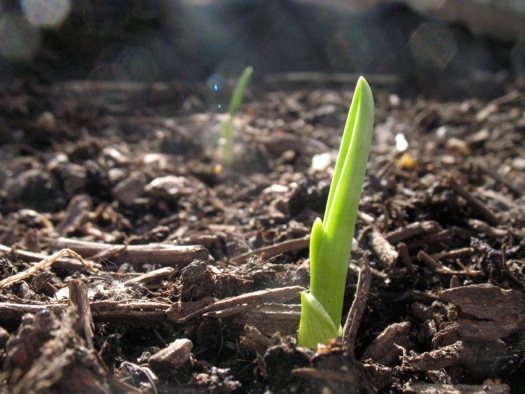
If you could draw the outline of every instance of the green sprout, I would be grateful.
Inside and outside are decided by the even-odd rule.
[[[360,77],[357,83],[344,131],[328,197],[324,219],[316,218],[312,228],[310,242],[310,292],[301,294],[302,309],[298,334],[298,346],[316,348],[319,343],[324,344],[328,340],[342,335],[341,323],[343,303],[350,255],[359,204],[372,138],[374,111],[374,105],[372,91],[364,78]]]
[[[239,79],[233,93],[229,106],[227,118],[223,123],[221,137],[219,146],[220,150],[221,160],[224,165],[230,166],[234,163],[233,119],[237,113],[242,103],[243,98],[253,72],[253,67],[246,67]]]

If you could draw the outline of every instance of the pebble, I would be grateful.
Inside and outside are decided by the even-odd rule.
[[[464,157],[471,156],[472,152],[470,148],[466,142],[460,139],[452,137],[452,138],[448,139],[446,143],[446,148],[449,152],[453,153],[458,154]]]
[[[286,151],[293,150],[300,150],[301,145],[299,139],[296,135],[284,132],[277,131],[265,136],[260,136],[259,139],[265,146],[269,153],[275,156],[279,156]]]
[[[139,198],[143,195],[146,182],[144,178],[140,173],[133,174],[121,181],[113,188],[112,193],[113,196],[116,200],[125,205],[132,205],[135,199]]]
[[[525,158],[519,157],[517,157],[512,160],[512,168],[518,171],[524,171],[525,169]]]
[[[193,345],[189,339],[182,338],[184,339],[178,339],[173,342],[167,347],[152,355],[149,359],[149,364],[153,370],[157,372],[159,371],[171,370],[180,367],[190,360],[191,352]]]
[[[44,132],[50,133],[55,131],[56,127],[56,120],[55,116],[51,113],[46,111],[41,113],[36,120],[35,125],[35,129]]]
[[[159,177],[150,182],[145,188],[146,192],[151,195],[166,198],[177,198],[182,195],[186,195],[191,193],[192,186],[190,182],[187,178],[181,176],[177,176],[167,175],[169,176]]]
[[[56,211],[64,202],[57,184],[51,176],[46,172],[39,169],[31,169],[21,173],[13,178],[8,179],[6,183],[6,200],[16,202],[38,211]]]

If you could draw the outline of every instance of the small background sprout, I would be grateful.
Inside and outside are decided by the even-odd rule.
[[[238,80],[231,99],[226,120],[223,122],[221,136],[219,143],[219,153],[222,164],[228,166],[232,166],[234,159],[234,146],[233,119],[237,113],[242,103],[245,93],[253,72],[253,67],[246,67]]]
[[[357,83],[344,131],[325,210],[324,221],[317,217],[312,227],[310,243],[310,293],[302,293],[301,298],[302,309],[298,337],[298,344],[303,347],[316,348],[318,344],[341,335],[341,318],[348,266],[359,204],[372,138],[374,111],[374,105],[372,91],[364,78],[360,77]]]

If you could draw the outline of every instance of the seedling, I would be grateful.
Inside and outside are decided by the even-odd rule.
[[[224,165],[231,166],[234,161],[234,145],[233,120],[239,109],[242,103],[244,95],[250,80],[253,73],[253,67],[246,67],[239,79],[233,93],[229,106],[227,118],[223,123],[221,137],[219,145],[221,160]]]
[[[342,309],[349,261],[360,197],[363,185],[372,137],[374,112],[374,103],[371,89],[364,78],[360,77],[357,83],[344,131],[328,197],[324,219],[316,218],[312,228],[310,242],[310,292],[301,294],[302,309],[298,334],[298,346],[314,348],[330,339],[340,336],[342,331],[341,326]]]

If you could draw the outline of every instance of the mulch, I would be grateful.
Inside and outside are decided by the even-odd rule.
[[[300,292],[309,287],[308,248],[310,225],[323,213],[335,157],[352,94],[353,83],[308,81],[253,85],[236,120],[235,164],[228,169],[217,160],[217,144],[230,90],[216,92],[198,84],[74,81],[42,85],[29,80],[14,81],[0,96],[0,393],[117,392],[169,393],[242,392],[315,392],[500,393],[519,392],[525,385],[525,296],[525,146],[525,90],[515,83],[504,87],[504,94],[494,99],[441,100],[427,97],[406,97],[386,91],[371,75],[376,104],[375,132],[348,275],[343,316],[350,315],[348,343],[338,339],[316,351],[296,347]]]

